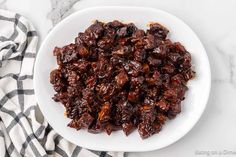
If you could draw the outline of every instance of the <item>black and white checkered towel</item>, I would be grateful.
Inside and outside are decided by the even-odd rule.
[[[37,105],[34,97],[34,93],[32,79],[33,66],[36,54],[36,50],[38,39],[37,34],[34,28],[28,20],[18,14],[3,10],[0,10],[0,157],[10,156],[14,157],[23,156],[31,157],[52,156],[60,156],[65,157],[69,156],[88,157],[111,157],[109,156],[123,157],[123,153],[107,152],[100,152],[84,149],[69,142],[57,134],[48,124],[45,120],[40,121],[35,117],[38,112]]]

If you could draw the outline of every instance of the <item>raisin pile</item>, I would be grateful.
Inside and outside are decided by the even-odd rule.
[[[78,130],[85,129],[92,133],[99,133],[105,131],[109,136],[112,131],[121,130],[127,135],[137,128],[140,136],[144,139],[154,134],[159,132],[166,121],[173,118],[181,112],[181,102],[187,89],[186,83],[194,77],[195,72],[191,68],[191,54],[178,42],[173,42],[167,38],[169,30],[158,23],[151,23],[146,31],[139,29],[132,23],[125,24],[116,20],[106,23],[96,21],[83,32],[79,33],[74,42],[61,48],[55,47],[53,54],[57,59],[58,68],[50,72],[50,81],[56,93],[53,98],[55,102],[61,102],[64,106],[66,110],[65,114],[72,121],[67,125]]]

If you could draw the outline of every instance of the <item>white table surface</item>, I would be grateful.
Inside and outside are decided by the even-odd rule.
[[[174,144],[162,149],[149,152],[139,153],[127,153],[127,157],[166,157],[179,156],[183,157],[200,156],[236,156],[236,0],[79,0],[5,0],[0,0],[0,8],[11,10],[17,12],[31,20],[40,35],[40,41],[42,41],[53,26],[62,19],[77,10],[94,6],[114,5],[125,6],[140,6],[151,7],[167,11],[175,15],[185,21],[196,33],[205,46],[210,62],[212,74],[212,87],[209,101],[202,117],[195,127],[185,136]]]

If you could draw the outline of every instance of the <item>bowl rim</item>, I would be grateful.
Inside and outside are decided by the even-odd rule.
[[[185,25],[191,32],[196,38],[201,45],[202,49],[204,52],[205,57],[207,61],[207,65],[206,70],[209,75],[207,84],[209,88],[205,88],[207,94],[204,101],[201,103],[205,103],[204,104],[200,112],[198,117],[194,119],[194,120],[188,128],[179,136],[170,142],[160,147],[157,147],[153,146],[148,149],[144,149],[120,150],[117,151],[136,152],[141,152],[155,150],[163,148],[172,144],[176,142],[183,137],[192,130],[192,129],[197,123],[202,116],[203,113],[206,107],[207,103],[208,102],[211,89],[211,70],[209,60],[206,51],[203,44],[200,40],[196,33],[186,24],[186,22],[178,17],[167,12],[162,10],[149,7],[126,6],[99,6],[97,7],[91,7],[76,11],[62,20],[52,28],[45,38],[41,44],[35,59],[33,75],[33,83],[35,94],[36,101],[42,113],[44,118],[57,133],[69,141],[77,145],[77,143],[75,143],[66,137],[59,131],[55,129],[54,128],[51,124],[50,122],[45,115],[45,111],[42,109],[38,95],[38,92],[36,87],[37,82],[35,78],[37,77],[36,70],[38,65],[39,59],[38,54],[41,52],[48,39],[60,26],[66,24],[69,20],[78,15],[84,12],[93,11],[99,9],[131,9],[146,10],[150,10],[154,12],[160,12],[169,16],[170,17],[174,18]],[[116,151],[118,150],[110,149],[106,149],[102,150],[99,148],[102,148],[98,146],[95,148],[91,148],[84,145],[80,145],[78,146],[84,147],[90,149],[102,151]]]

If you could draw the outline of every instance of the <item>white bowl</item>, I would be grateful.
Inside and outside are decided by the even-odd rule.
[[[210,68],[207,55],[202,44],[196,35],[183,21],[172,15],[163,11],[149,8],[133,7],[95,7],[76,12],[65,19],[55,26],[48,35],[42,44],[38,53],[35,65],[34,74],[34,84],[36,99],[44,116],[51,126],[62,136],[73,143],[89,149],[107,151],[124,151],[128,152],[137,151],[147,151],[162,148],[175,142],[185,135],[196,123],[202,114],[206,105],[210,91],[211,77]],[[51,70],[57,67],[56,58],[51,54],[55,46],[63,46],[72,42],[73,42],[78,33],[83,31],[96,19],[107,22],[114,20],[120,20],[124,22],[133,22],[137,27],[146,29],[149,22],[158,22],[167,27],[170,31],[169,37],[171,40],[181,42],[192,55],[192,63],[196,72],[196,78],[188,82],[189,89],[186,93],[186,98],[182,103],[182,112],[174,119],[167,122],[164,126],[160,133],[154,135],[144,140],[140,138],[137,130],[130,134],[127,138],[122,131],[114,132],[109,136],[104,133],[96,134],[89,133],[85,130],[75,131],[77,130],[67,127],[70,120],[64,116],[64,109],[62,105],[53,101],[52,97],[55,93],[49,81],[49,75]]]

